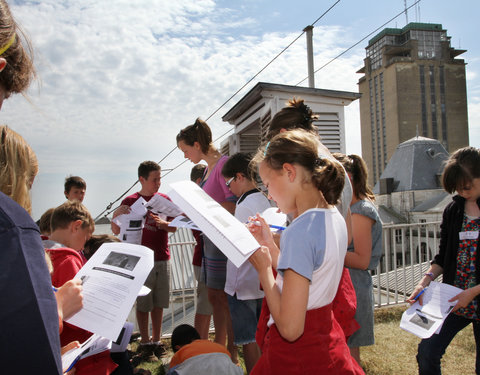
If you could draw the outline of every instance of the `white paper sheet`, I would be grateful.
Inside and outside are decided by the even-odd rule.
[[[85,342],[81,344],[79,348],[75,348],[70,350],[62,355],[62,368],[64,372],[69,371],[74,365],[78,360],[85,358],[98,353],[102,352],[111,348],[112,344],[111,340],[106,339],[99,335],[95,334],[88,338]]]
[[[182,215],[176,217],[170,222],[169,226],[173,227],[182,228],[180,227],[196,230],[200,230],[196,224],[190,219],[189,218]]]
[[[118,225],[120,229],[119,239],[124,242],[135,244],[141,244],[143,229],[145,223],[145,219],[147,212],[145,205],[146,201],[141,197],[130,206],[130,213],[121,215],[113,219],[114,223]]]
[[[66,322],[98,334],[111,340],[116,340],[141,289],[150,271],[153,267],[153,251],[145,246],[124,243],[106,243],[101,246],[78,273],[75,277],[83,281],[84,307]]]
[[[144,201],[143,205],[150,211],[157,215],[161,214],[170,217],[175,217],[181,215],[182,211],[174,203],[160,195],[156,194],[147,202]]]
[[[463,290],[448,284],[440,283],[432,281],[423,294],[423,306],[417,301],[411,305],[409,309],[404,312],[400,324],[401,328],[421,338],[429,338],[440,329],[444,321],[457,302],[447,302],[452,298],[462,292]]]
[[[253,236],[248,230],[245,225],[238,220],[194,183],[190,181],[182,181],[170,184],[172,190],[168,195],[172,200],[200,229],[232,262],[236,267],[240,267],[254,251],[258,249],[260,246]]]

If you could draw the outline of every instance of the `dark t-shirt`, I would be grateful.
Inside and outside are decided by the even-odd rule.
[[[154,261],[162,261],[170,259],[170,254],[168,246],[168,232],[157,227],[155,220],[151,216],[147,214],[142,234],[142,240],[141,244],[153,250],[154,252]],[[127,197],[122,201],[122,205],[126,205],[131,206],[137,200],[142,197],[148,202],[153,196],[141,196],[138,192]],[[171,199],[167,195],[160,193],[155,193],[169,200]]]

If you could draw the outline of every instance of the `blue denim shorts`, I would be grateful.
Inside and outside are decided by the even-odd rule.
[[[234,334],[234,345],[244,345],[255,342],[255,336],[258,320],[259,319],[262,305],[262,298],[258,299],[244,300],[239,300],[234,296],[227,295]]]

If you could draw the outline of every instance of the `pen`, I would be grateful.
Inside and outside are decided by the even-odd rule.
[[[420,293],[415,296],[413,300],[416,301],[417,301],[420,296],[425,292],[426,288],[424,288],[424,290],[423,288],[421,292],[420,290]]]
[[[281,230],[285,230],[286,228],[287,227],[281,226],[270,224],[268,224],[269,227],[273,229]],[[250,221],[247,223],[252,223],[257,226],[261,226],[260,222],[258,221]]]

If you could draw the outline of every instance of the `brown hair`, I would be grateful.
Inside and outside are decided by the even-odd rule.
[[[199,178],[202,179],[205,173],[205,169],[208,167],[206,165],[202,164],[197,164],[192,167],[190,175],[190,179],[192,182],[196,182]]]
[[[442,184],[445,191],[451,194],[470,185],[473,179],[480,178],[480,149],[473,147],[465,147],[454,152],[447,161],[442,176]]]
[[[13,93],[19,93],[23,92],[27,89],[35,75],[35,70],[33,64],[33,56],[31,44],[18,25],[15,21],[5,0],[0,0],[0,49],[8,47],[1,55],[7,62],[6,66],[0,73],[0,85],[5,89],[8,94]],[[13,43],[9,46],[7,45]]]
[[[193,146],[195,142],[198,142],[201,148],[201,151],[206,155],[212,146],[212,133],[210,128],[207,123],[199,118],[197,118],[194,124],[190,125],[183,129],[177,134],[176,139],[177,144],[182,141],[189,146]]]
[[[105,243],[120,242],[122,242],[118,238],[112,235],[106,234],[102,234],[98,235],[93,235],[86,241],[84,246],[83,253],[87,260],[90,259],[93,254],[97,251],[99,247]]]
[[[319,142],[317,138],[313,137],[311,133],[304,130],[297,129],[281,133],[277,135],[263,148],[258,151],[252,162],[258,165],[262,161],[268,162],[269,167],[275,170],[282,170],[284,163],[296,164],[301,166],[307,170],[311,175],[311,182],[323,195],[327,203],[336,205],[341,195],[344,186],[345,176],[345,172],[340,164],[325,158],[318,158],[318,150]]]
[[[0,190],[15,201],[24,208],[27,212],[31,213],[31,201],[29,192],[34,178],[38,172],[38,162],[35,154],[31,148],[23,138],[23,137],[5,125],[0,125]]]
[[[51,218],[55,208],[51,208],[49,209],[43,213],[39,220],[38,224],[40,231],[41,235],[48,235],[48,237],[51,233]]]
[[[161,168],[159,164],[153,161],[144,161],[139,165],[138,170],[138,178],[143,177],[144,179],[148,179],[148,177],[151,171],[157,171],[161,170]]]
[[[342,164],[348,174],[349,172],[352,177],[352,183],[354,194],[357,198],[362,199],[367,198],[372,201],[376,200],[373,192],[368,184],[368,169],[366,164],[364,160],[359,156],[354,154],[348,155],[337,153],[331,154]]]
[[[311,132],[316,133],[316,129],[313,125],[313,121],[317,118],[312,114],[312,110],[305,104],[303,99],[297,98],[294,97],[287,102],[285,107],[275,114],[271,122],[267,135],[267,139],[270,139],[279,133],[283,129],[289,130],[296,129],[302,129]]]
[[[72,187],[81,188],[86,189],[87,186],[85,180],[78,176],[70,176],[65,179],[64,187],[64,191],[68,194],[70,191]]]
[[[89,227],[93,233],[95,227],[94,222],[89,212],[83,204],[77,200],[68,201],[59,206],[55,208],[51,218],[51,231],[53,232],[58,229],[64,229],[68,228],[69,224],[74,221],[78,220],[82,220],[82,228],[86,228]]]

